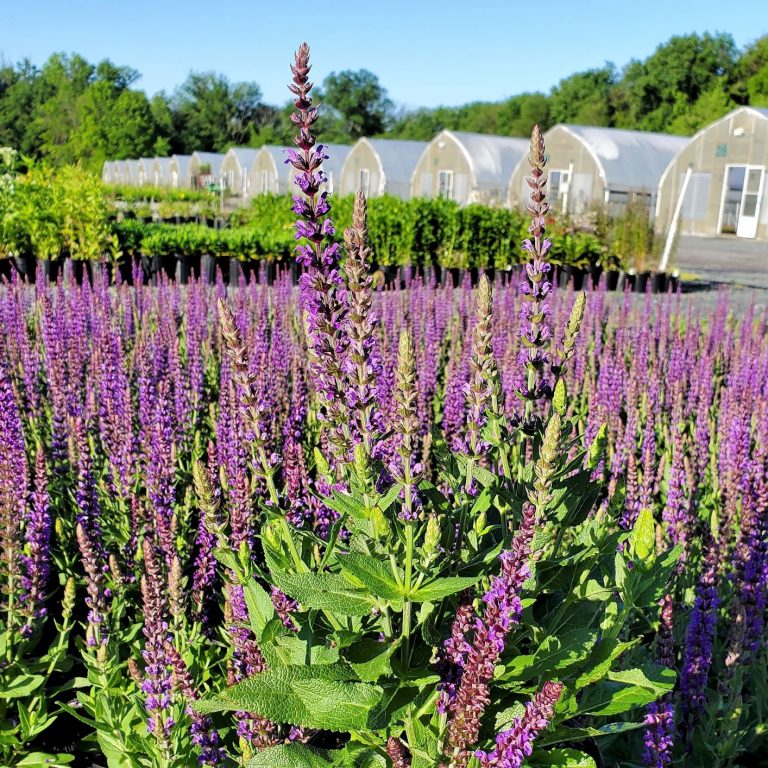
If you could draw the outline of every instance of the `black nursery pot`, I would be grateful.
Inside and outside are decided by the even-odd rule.
[[[654,273],[652,277],[652,293],[663,293],[667,291],[668,283],[668,274],[661,272],[663,273]]]
[[[610,291],[614,291],[618,289],[621,273],[619,270],[610,270],[605,273],[606,277],[606,289]]]
[[[634,291],[637,281],[637,274],[624,273],[621,283],[621,290],[625,291],[627,290]]]
[[[12,260],[16,270],[21,278],[31,283],[35,283],[36,269],[36,256],[29,254],[19,256],[15,256]]]
[[[558,287],[564,289],[568,288],[571,279],[572,267],[565,265],[557,265],[555,268],[555,273]]]
[[[46,281],[50,283],[56,282],[61,271],[61,261],[57,260],[41,259],[40,264],[42,273]],[[78,265],[80,266],[81,274],[82,275],[82,262],[73,262],[73,266]],[[82,282],[82,277],[79,282]]]
[[[648,286],[651,281],[651,271],[645,271],[637,275],[637,279],[634,288],[635,292],[643,294],[646,292]]]
[[[583,268],[577,267],[571,267],[571,274],[573,282],[573,288],[575,291],[579,291],[583,289],[585,278],[586,272]]]
[[[158,255],[142,254],[140,256],[141,265],[145,284],[149,283],[153,284],[157,284],[157,274],[161,267],[161,257]]]
[[[212,254],[203,254],[200,258],[200,276],[204,283],[209,284],[214,284],[216,280],[216,276],[217,260]]]
[[[233,286],[239,285],[240,278],[241,274],[245,280],[246,285],[253,279],[258,280],[259,262],[251,260],[240,260],[233,257],[230,259],[229,280],[229,284]]]
[[[10,258],[0,258],[0,283],[11,280],[12,275],[15,270],[13,262]]]
[[[459,268],[447,268],[447,278],[445,279],[450,279],[454,288],[458,288],[461,284],[462,276],[462,270]]]
[[[592,288],[598,288],[603,271],[602,267],[598,265],[592,265],[589,269],[589,281]]]

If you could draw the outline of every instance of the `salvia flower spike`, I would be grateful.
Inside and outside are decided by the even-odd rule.
[[[535,125],[532,133],[530,154],[531,174],[526,180],[531,190],[530,201],[526,206],[532,220],[528,230],[531,236],[522,243],[530,259],[525,266],[525,278],[520,284],[520,292],[525,300],[520,311],[520,337],[523,347],[518,355],[518,364],[521,368],[516,389],[525,404],[523,426],[528,432],[533,428],[534,410],[536,402],[550,393],[551,387],[547,374],[547,368],[550,362],[548,348],[551,337],[551,327],[549,323],[551,308],[547,299],[553,287],[549,279],[551,266],[546,260],[552,241],[545,236],[546,215],[550,207],[545,200],[546,176],[544,170],[546,162],[544,140],[540,127]]]
[[[340,246],[331,240],[336,231],[329,214],[331,208],[327,191],[319,191],[327,181],[321,165],[328,157],[322,144],[317,144],[312,128],[318,117],[317,108],[312,105],[309,56],[309,47],[305,42],[297,50],[292,68],[293,81],[289,88],[295,97],[295,111],[290,118],[299,130],[294,139],[297,149],[288,149],[286,162],[296,170],[295,181],[300,193],[294,196],[293,211],[297,214],[296,239],[305,241],[296,247],[296,261],[306,269],[299,280],[311,365],[311,379],[317,392],[328,429],[328,438],[333,455],[340,464],[348,459],[352,444],[347,412],[347,381],[345,373],[347,348],[345,285],[339,269]]]

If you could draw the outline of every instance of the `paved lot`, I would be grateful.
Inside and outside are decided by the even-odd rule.
[[[679,242],[674,264],[682,272],[694,273],[704,280],[727,283],[748,288],[768,289],[768,243],[731,237],[705,238],[683,237]]]
[[[681,271],[685,277],[696,276],[691,286],[711,284],[714,289],[720,285],[727,286],[731,297],[731,308],[737,313],[744,310],[751,302],[759,308],[768,308],[768,243],[729,237],[707,238],[681,237],[676,254],[673,258],[673,266]],[[693,303],[695,308],[704,313],[714,308],[717,298],[717,290],[704,290],[686,294],[685,298]]]

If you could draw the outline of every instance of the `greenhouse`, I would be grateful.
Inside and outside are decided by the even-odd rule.
[[[655,133],[589,126],[558,124],[544,134],[548,158],[548,193],[552,210],[580,214],[593,207],[606,208],[609,213],[620,214],[628,202],[638,200],[651,208],[655,200],[659,181],[668,163],[689,142],[689,138]],[[510,204],[518,207],[530,192],[524,179],[529,170],[526,162],[521,162],[512,175],[510,182]]]
[[[225,154],[221,167],[221,178],[228,193],[245,201],[251,196],[251,180],[250,171],[260,150],[251,148],[233,147]]]
[[[168,186],[172,188],[189,188],[191,184],[190,167],[191,155],[185,155],[175,154],[171,156],[168,166]]]
[[[199,189],[218,183],[221,179],[221,168],[224,158],[223,154],[208,152],[199,152],[195,151],[192,155],[189,162],[188,173],[193,187]]]
[[[122,177],[122,183],[131,186],[139,186],[140,184],[139,160],[133,159],[129,159],[124,161]]]
[[[138,162],[138,182],[140,186],[147,186],[152,184],[152,170],[154,162],[157,158],[140,158]]]
[[[701,236],[733,235],[743,238],[768,240],[768,206],[764,201],[768,160],[768,108],[741,107],[699,131],[669,164],[661,178],[656,207],[656,231],[662,233]]]
[[[505,203],[508,197],[508,183],[514,169],[528,153],[529,145],[528,139],[494,136],[445,130],[436,136],[425,148],[413,172],[411,184],[411,196],[416,197],[443,197],[454,200],[461,204],[477,202],[490,203]]]
[[[289,190],[289,169],[284,163],[286,156],[284,147],[265,145],[258,152],[249,170],[249,183],[252,196],[267,194],[286,194]]]
[[[420,158],[427,146],[427,142],[417,141],[377,139],[361,138],[352,148],[342,168],[338,191],[341,195],[352,194],[359,188],[363,190],[367,197],[375,197],[388,194],[404,199],[410,199],[410,189],[413,172]]]
[[[155,157],[150,167],[149,183],[155,187],[164,187],[169,185],[171,157]]]
[[[102,167],[101,179],[106,184],[115,184],[120,182],[120,161],[105,161]]]

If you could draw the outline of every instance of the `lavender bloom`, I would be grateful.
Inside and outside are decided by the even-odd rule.
[[[470,379],[467,389],[467,403],[469,416],[467,422],[467,441],[468,455],[475,460],[480,460],[486,453],[488,445],[481,437],[481,431],[486,422],[486,410],[491,404],[493,393],[499,393],[498,378],[493,349],[493,312],[491,283],[484,275],[479,282],[475,325],[472,332],[472,342],[470,360]]]
[[[391,762],[393,768],[410,768],[411,762],[407,755],[404,747],[401,741],[391,736],[387,742],[385,750]]]
[[[710,535],[707,542],[702,572],[697,586],[695,599],[687,630],[682,672],[680,679],[680,713],[688,738],[699,721],[706,699],[705,693],[710,669],[713,659],[713,645],[720,601],[717,588],[718,548]]]
[[[413,343],[410,334],[404,331],[400,337],[395,398],[397,405],[397,412],[394,426],[396,451],[399,458],[390,464],[390,471],[394,479],[403,484],[404,504],[400,514],[401,518],[406,521],[413,521],[417,519],[420,500],[417,487],[421,467],[415,456],[415,442],[418,431],[418,425],[416,409],[416,390]]]
[[[299,605],[296,601],[290,598],[277,588],[273,586],[271,590],[271,596],[272,602],[281,621],[286,628],[293,631],[299,631],[290,614],[298,610]]]
[[[489,753],[479,750],[474,753],[483,768],[520,768],[526,758],[532,754],[533,743],[542,730],[547,728],[554,714],[555,707],[562,693],[563,687],[561,683],[547,682],[531,701],[526,704],[525,713],[521,718],[516,718],[513,726],[496,737],[496,747]]]
[[[545,201],[546,177],[543,170],[546,163],[544,140],[538,124],[532,131],[530,161],[532,169],[527,181],[531,190],[530,203],[525,206],[533,219],[528,231],[533,237],[524,241],[523,248],[532,258],[525,266],[526,280],[520,283],[520,292],[525,301],[520,311],[520,328],[519,333],[523,348],[518,355],[517,363],[522,367],[516,388],[520,398],[525,401],[524,428],[531,429],[535,402],[548,395],[550,388],[546,373],[549,357],[546,349],[552,334],[547,319],[551,314],[551,307],[546,300],[553,286],[547,277],[552,267],[545,260],[552,243],[545,235],[545,218],[550,206]]]
[[[365,196],[359,189],[355,197],[353,213],[353,226],[344,230],[347,258],[344,269],[348,279],[348,310],[345,320],[345,328],[349,341],[347,355],[342,366],[350,381],[347,403],[356,419],[355,439],[362,440],[366,455],[370,456],[376,435],[384,431],[383,415],[377,405],[376,396],[382,364],[375,333],[377,322],[372,310],[373,296],[371,288],[372,280],[368,272],[368,260],[370,249],[367,244],[367,206]]]
[[[493,577],[490,588],[483,598],[486,605],[482,618],[476,620],[471,648],[466,654],[463,670],[455,701],[453,715],[449,726],[445,753],[455,768],[466,768],[470,755],[469,748],[476,743],[479,734],[481,717],[490,700],[489,686],[496,663],[504,649],[506,639],[513,625],[518,622],[522,611],[519,593],[529,573],[528,561],[535,527],[536,516],[533,504],[526,504],[520,526],[515,534],[510,550],[501,554],[502,567],[500,576]]]
[[[218,522],[218,512],[220,501],[220,490],[217,484],[213,483],[215,454],[213,445],[209,442],[208,453],[207,484],[206,489],[211,489],[211,494],[199,502],[200,510],[196,539],[196,552],[192,582],[192,601],[196,610],[196,619],[206,626],[208,622],[207,606],[213,597],[213,587],[216,576],[216,563],[213,552],[216,541],[214,533],[208,529],[205,518],[209,515]]]
[[[155,549],[148,539],[144,539],[143,545],[144,563],[144,572],[141,582],[141,588],[144,618],[143,633],[146,641],[142,656],[145,662],[145,677],[141,687],[146,697],[147,724],[149,732],[155,735],[161,745],[166,746],[174,721],[168,712],[171,702],[171,681],[168,656],[166,649],[169,637],[167,618],[166,586],[159,560]]]
[[[198,699],[199,695],[188,669],[181,656],[172,643],[166,642],[165,649],[171,671],[172,689],[178,692],[187,700],[186,713],[190,719],[190,733],[193,744],[197,747],[199,754],[198,759],[199,765],[219,765],[226,757],[223,748],[219,746],[219,735],[217,730],[212,727],[210,718],[197,712],[190,703]]]
[[[348,341],[345,331],[346,304],[344,283],[338,269],[339,244],[326,242],[335,230],[329,217],[330,205],[327,192],[320,193],[320,187],[326,180],[321,165],[327,157],[323,145],[316,145],[312,128],[318,117],[318,109],[312,106],[308,44],[302,44],[297,51],[292,69],[293,83],[288,87],[295,97],[292,120],[299,130],[294,140],[298,150],[287,150],[287,162],[297,170],[295,181],[303,194],[295,196],[293,210],[300,217],[296,223],[296,238],[310,241],[296,247],[297,261],[307,269],[300,279],[300,286],[308,346],[312,382],[319,396],[323,418],[329,428],[329,443],[336,461],[347,461],[351,446],[346,403],[347,384],[344,372]]]
[[[647,727],[644,734],[644,746],[643,760],[646,768],[664,768],[671,762],[675,734],[674,711],[671,694],[666,694],[660,701],[651,703],[648,707],[645,720]],[[673,603],[670,595],[666,595],[660,602],[661,609],[660,624],[657,637],[656,655],[659,664],[667,668],[673,668],[675,663],[673,629]]]
[[[21,559],[26,573],[22,579],[22,597],[28,617],[28,622],[22,630],[23,635],[32,634],[34,618],[43,618],[47,612],[44,602],[50,567],[51,522],[47,481],[47,467],[42,449],[38,449],[35,465],[35,485],[26,521],[25,538],[26,545],[25,554]]]
[[[13,607],[21,587],[19,561],[22,527],[25,511],[28,480],[25,446],[20,417],[9,379],[4,368],[0,365],[0,546],[2,550],[2,575],[5,580],[4,591],[9,629],[15,622]]]

